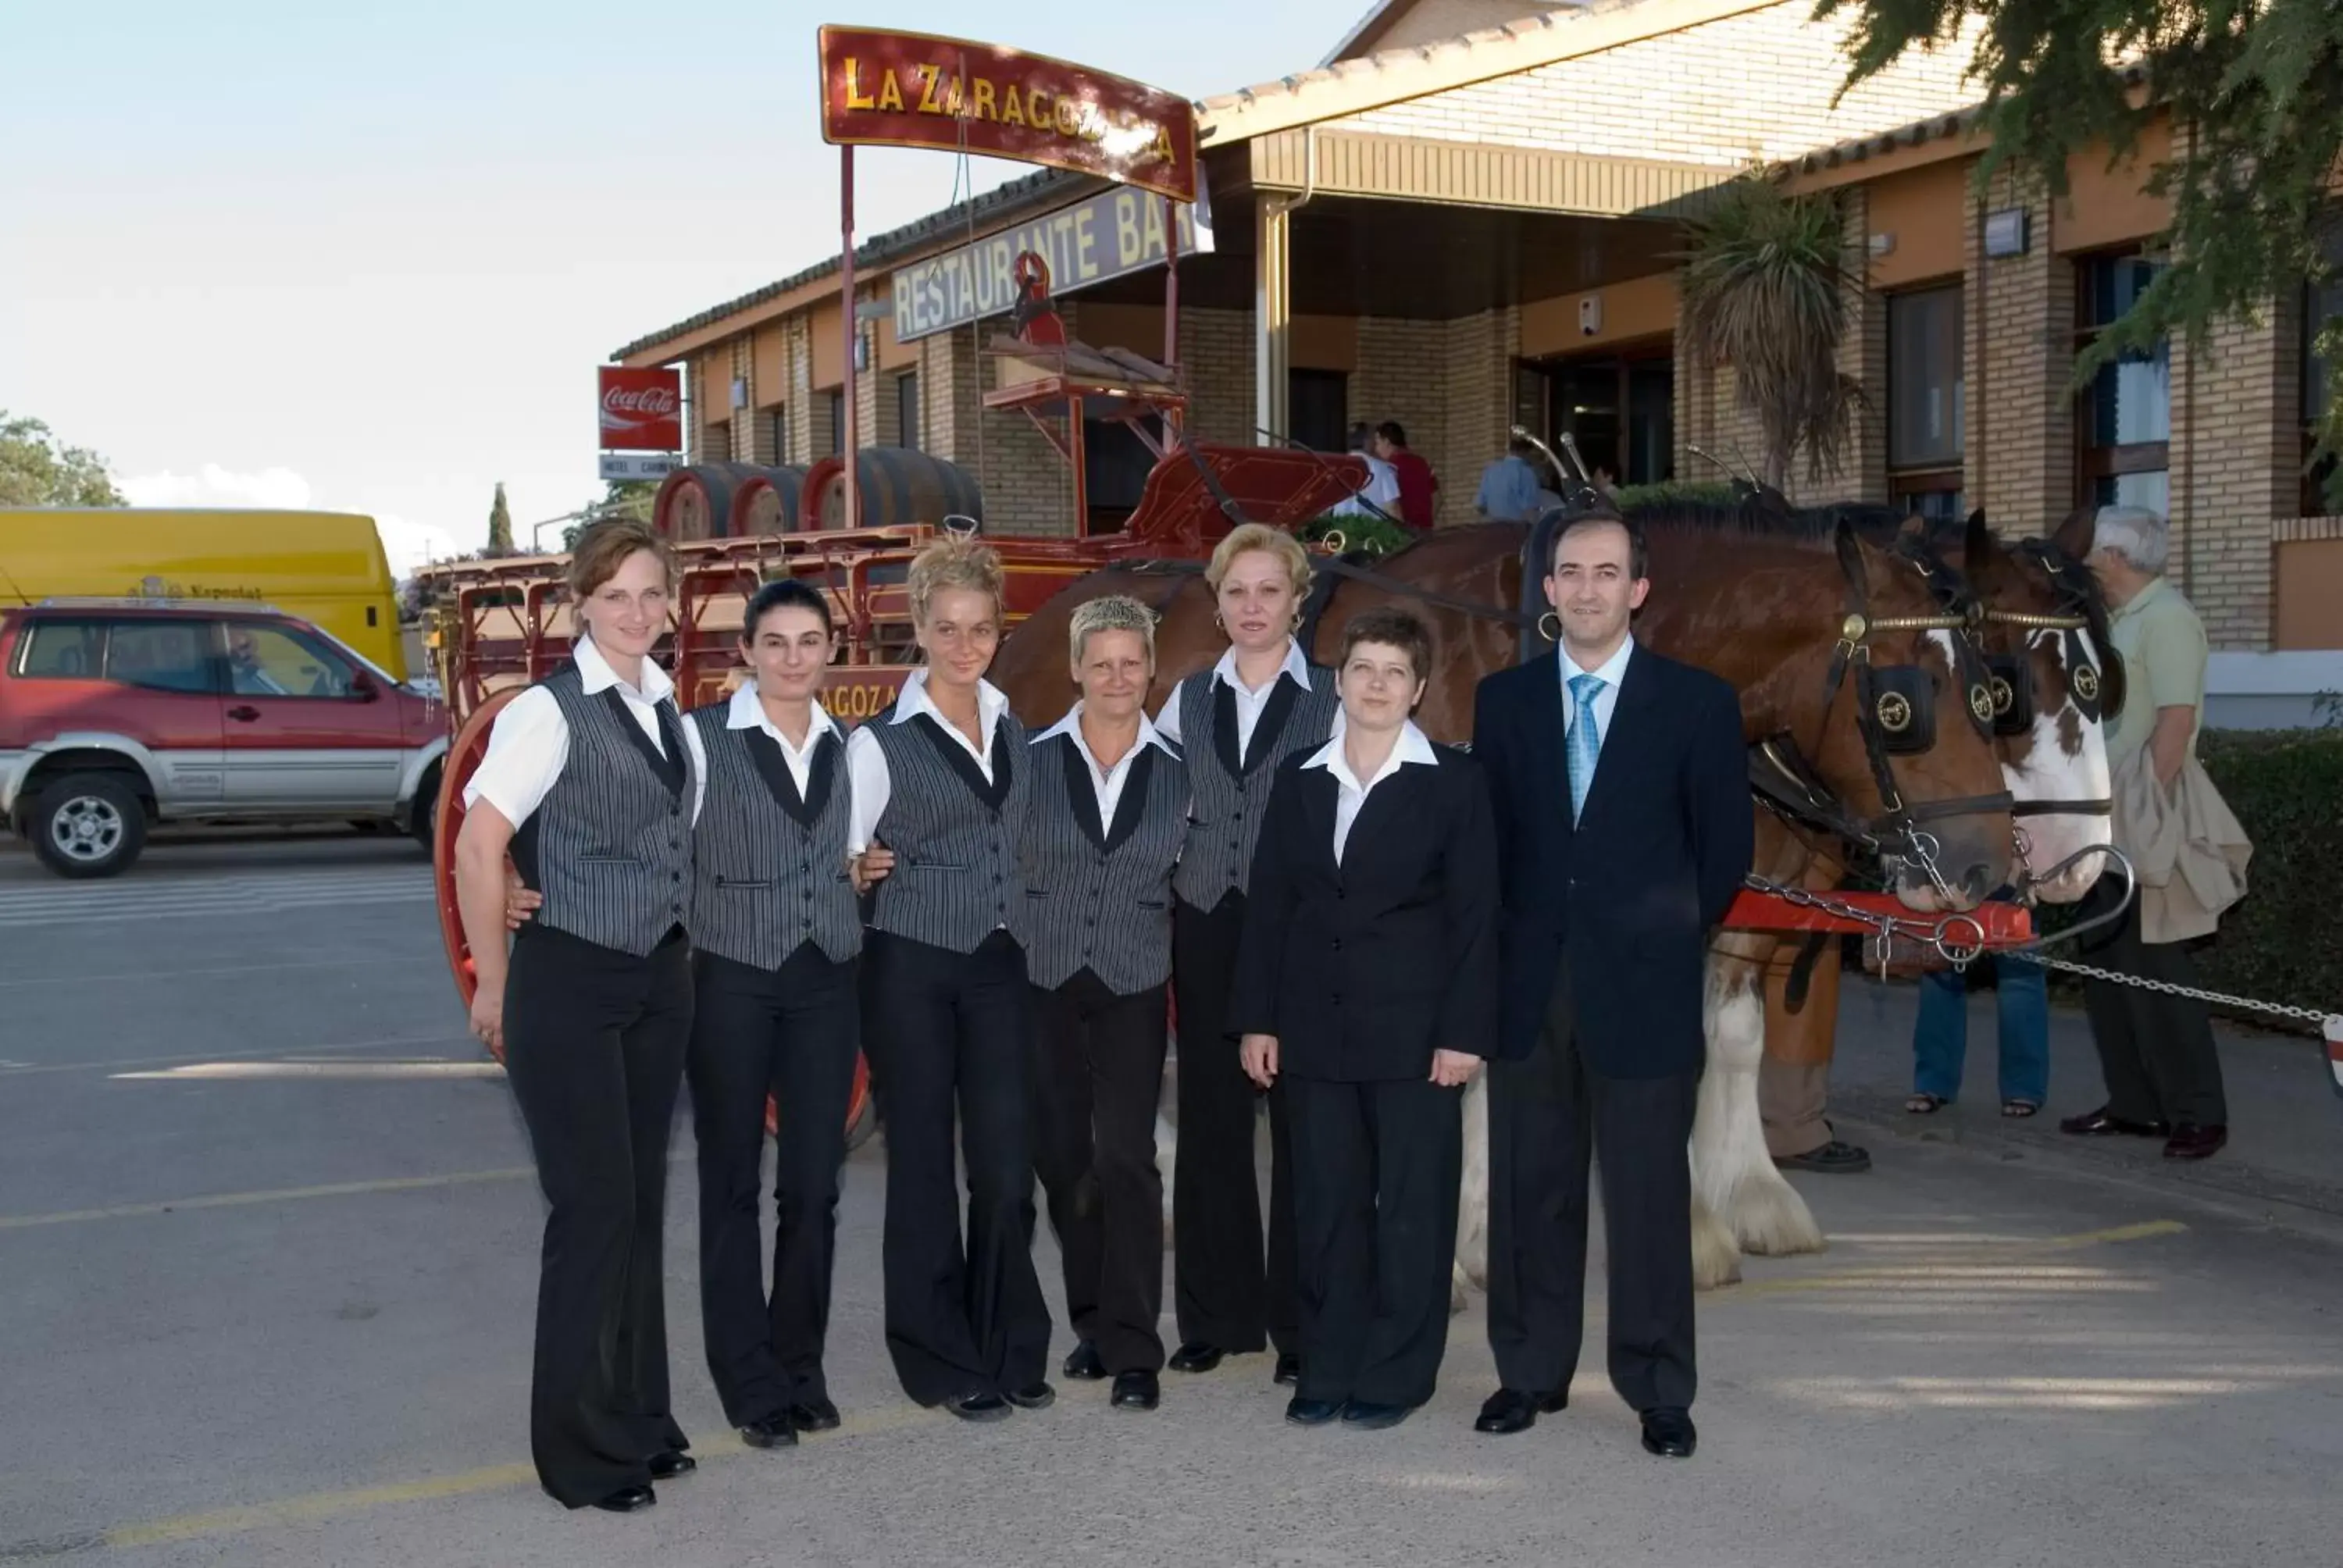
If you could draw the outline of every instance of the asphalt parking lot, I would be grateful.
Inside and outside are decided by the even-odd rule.
[[[1118,1564],[1581,1563],[1599,1564],[2332,1563],[2343,1453],[2343,1120],[2305,1046],[2243,1035],[2225,1040],[2238,1125],[2219,1169],[2178,1173],[2127,1152],[2064,1149],[2047,1123],[2002,1127],[1982,1095],[1922,1129],[1894,1111],[1911,992],[1852,982],[1842,1026],[1842,1132],[1872,1147],[1870,1175],[1798,1179],[1832,1240],[1825,1255],[1745,1262],[1744,1284],[1701,1299],[1701,1451],[1685,1463],[1649,1458],[1589,1350],[1568,1412],[1508,1440],[1470,1431],[1493,1377],[1478,1300],[1455,1320],[1435,1402],[1387,1433],[1289,1429],[1266,1357],[1237,1358],[1201,1379],[1168,1373],[1160,1412],[1111,1412],[1101,1385],[1061,1383],[1055,1407],[979,1429],[910,1406],[892,1382],[878,1332],[881,1145],[850,1159],[841,1219],[830,1374],[845,1426],[779,1453],[749,1452],[724,1424],[701,1363],[687,1126],[679,1122],[667,1262],[678,1412],[703,1463],[641,1516],[564,1512],[538,1491],[528,1461],[526,1405],[540,1204],[508,1092],[464,1033],[420,856],[397,839],[336,837],[160,843],[123,879],[69,886],[0,847],[0,1562],[283,1564]],[[2053,1112],[2097,1103],[2074,1019],[2060,1019]],[[1993,1025],[1979,1000],[1971,1081],[1989,1085]],[[1591,1271],[1590,1335],[1601,1325],[1600,1265]]]

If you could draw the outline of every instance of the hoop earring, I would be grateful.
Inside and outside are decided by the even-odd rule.
[[[1215,608],[1212,618],[1216,630],[1220,631],[1223,636],[1227,635],[1226,628],[1222,613]]]
[[[1558,642],[1561,629],[1558,615],[1552,609],[1542,615],[1536,624],[1536,629],[1541,637],[1549,642]],[[1550,632],[1545,628],[1548,621],[1554,621],[1554,629]]]

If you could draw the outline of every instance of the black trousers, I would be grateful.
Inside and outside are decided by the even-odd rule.
[[[1007,1392],[1044,1379],[1051,1324],[1031,1251],[1036,1220],[1030,1111],[1031,997],[1021,950],[1005,930],[996,930],[967,955],[885,932],[870,932],[862,961],[867,1044],[883,1123],[889,1175],[882,1248],[886,1342],[906,1394],[924,1406],[975,1392]],[[964,1239],[955,1174],[955,1117],[969,1191]]]
[[[1571,1030],[1565,979],[1530,1057],[1490,1062],[1490,1337],[1501,1382],[1508,1388],[1540,1393],[1567,1390],[1574,1373],[1583,1338],[1590,1152],[1600,1159],[1607,1254],[1609,1375],[1624,1402],[1635,1411],[1691,1405],[1696,1390],[1688,1142],[1696,1106],[1700,1070],[1649,1079],[1608,1078],[1588,1070]]]
[[[1077,1338],[1094,1344],[1109,1373],[1161,1370],[1166,1358],[1159,1330],[1163,1282],[1162,1191],[1153,1136],[1167,1047],[1166,989],[1160,984],[1131,995],[1117,995],[1086,968],[1056,990],[1033,990],[1038,1020],[1034,1090],[1036,1166],[1061,1254],[1068,1319]]]
[[[2226,1126],[2227,1118],[2223,1076],[2206,1002],[2095,979],[2085,980],[2086,1010],[2105,1080],[2109,1114],[2132,1121]],[[2096,943],[2086,938],[2093,963],[2116,971],[2192,988],[2201,984],[2192,958],[2185,943],[2145,943],[2137,900],[2122,920]],[[2104,881],[2091,894],[2086,912],[2101,912]]]
[[[729,1421],[744,1426],[827,1396],[822,1362],[830,1306],[836,1215],[860,1026],[854,961],[832,962],[809,941],[771,971],[705,952],[695,954],[696,1012],[687,1064],[693,1110],[699,1173],[701,1306],[708,1364]],[[763,1281],[759,1191],[768,1094],[778,1103],[774,1243],[769,1293]]]
[[[689,949],[680,930],[643,959],[532,924],[515,941],[506,990],[505,1062],[508,1081],[528,1131],[548,1204],[538,1302],[531,1404],[531,1449],[542,1485],[571,1509],[649,1480],[648,1458],[689,1444],[670,1412],[662,1272],[662,1232],[669,1138],[694,1009]]]
[[[1445,1349],[1462,1162],[1462,1091],[1421,1080],[1354,1082],[1295,1078],[1286,1081],[1293,1141],[1302,1398],[1415,1407],[1431,1399]]]
[[[1238,1042],[1224,1033],[1245,903],[1242,895],[1231,891],[1211,912],[1174,900],[1174,983],[1179,1041],[1173,1214],[1176,1312],[1181,1339],[1244,1354],[1272,1343],[1281,1353],[1297,1350],[1293,1180],[1286,1091],[1282,1080],[1267,1093],[1272,1148],[1266,1253],[1255,1159],[1257,1107],[1262,1092],[1242,1070]]]

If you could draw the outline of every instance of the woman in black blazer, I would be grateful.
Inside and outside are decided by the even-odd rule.
[[[1286,1418],[1298,1425],[1393,1426],[1431,1396],[1444,1350],[1462,1151],[1461,1098],[1493,1024],[1497,851],[1485,784],[1468,755],[1433,745],[1408,718],[1423,691],[1433,649],[1423,622],[1401,608],[1363,612],[1346,626],[1338,673],[1343,726],[1334,740],[1279,770],[1258,841],[1230,1020],[1248,1074],[1263,1087],[1282,1080],[1292,1132],[1302,1367]]]

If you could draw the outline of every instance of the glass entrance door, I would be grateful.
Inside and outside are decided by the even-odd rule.
[[[1664,345],[1654,350],[1630,355],[1608,354],[1523,365],[1523,379],[1541,378],[1544,384],[1547,439],[1558,445],[1561,435],[1568,434],[1587,463],[1621,486],[1652,484],[1673,477],[1673,362]]]

